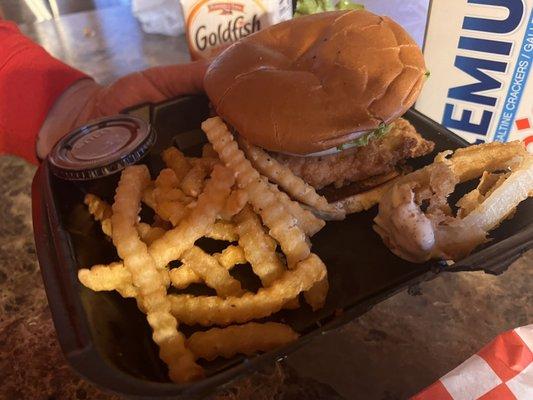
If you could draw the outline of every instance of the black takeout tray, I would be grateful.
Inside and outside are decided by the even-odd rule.
[[[111,201],[118,176],[82,184],[60,180],[51,174],[48,163],[44,161],[35,175],[32,190],[34,232],[38,257],[54,322],[62,349],[71,366],[82,375],[100,386],[130,397],[143,398],[195,398],[203,396],[238,376],[256,369],[261,363],[274,361],[284,357],[316,336],[332,330],[348,322],[395,293],[434,277],[444,270],[483,270],[490,273],[501,273],[522,253],[533,246],[533,201],[529,199],[520,205],[513,219],[505,222],[492,234],[493,240],[464,260],[452,266],[436,262],[416,265],[402,260],[391,253],[372,230],[372,220],[376,213],[375,209],[349,216],[345,221],[327,223],[326,227],[312,238],[313,251],[319,255],[328,267],[330,286],[326,307],[314,314],[305,303],[301,309],[282,311],[270,319],[289,323],[301,336],[297,341],[280,349],[252,357],[238,357],[206,364],[207,377],[201,381],[178,385],[168,381],[165,367],[159,359],[145,318],[132,299],[124,299],[114,292],[94,292],[82,286],[77,279],[78,268],[100,263],[107,263],[117,259],[116,252],[82,204],[85,192],[95,193]],[[141,107],[131,112],[149,119],[157,131],[159,140],[144,161],[154,175],[161,168],[160,151],[172,144],[194,151],[206,139],[199,127],[209,111],[207,98],[193,95],[156,106]],[[411,110],[405,115],[424,136],[436,143],[436,152],[468,145],[465,141],[416,111]],[[250,288],[256,284],[245,266],[236,272]],[[435,154],[416,161],[416,167],[430,162]],[[190,334],[194,328],[181,326],[185,334]]]

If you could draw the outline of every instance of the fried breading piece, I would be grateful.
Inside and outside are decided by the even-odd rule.
[[[379,205],[379,212],[375,219],[374,229],[381,236],[385,243],[396,255],[412,262],[424,262],[432,258],[437,258],[456,261],[468,255],[474,248],[487,240],[488,233],[514,212],[518,204],[533,194],[533,156],[527,153],[522,143],[504,143],[472,146],[452,152],[446,151],[437,156],[434,163],[398,179],[383,196]],[[479,186],[459,200],[460,211],[455,217],[446,199],[460,182],[474,178],[483,175]],[[486,171],[510,171],[493,175]],[[422,203],[430,201],[427,207],[421,207]]]

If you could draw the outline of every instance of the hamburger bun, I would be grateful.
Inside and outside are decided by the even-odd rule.
[[[328,12],[296,18],[267,28],[238,41],[213,60],[205,76],[205,89],[218,114],[253,144],[274,151],[298,154],[307,154],[324,150],[340,145],[401,116],[415,102],[425,79],[426,68],[421,50],[403,28],[387,17],[381,17],[364,10]]]

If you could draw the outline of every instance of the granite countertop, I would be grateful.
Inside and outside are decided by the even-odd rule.
[[[399,293],[378,305],[357,320],[314,340],[279,364],[266,366],[264,370],[234,382],[219,393],[213,394],[212,399],[403,399],[428,385],[459,364],[501,332],[533,322],[533,250],[524,255],[501,276],[492,276],[480,272],[458,273],[443,273],[435,279],[420,285],[419,291]],[[104,392],[78,376],[65,362],[57,342],[34,249],[31,218],[31,180],[36,168],[15,157],[3,156],[0,160],[0,355],[0,399],[116,399],[115,395]],[[143,34],[127,9],[116,8],[96,12],[82,13],[28,27],[24,30],[55,55],[93,75],[101,82],[108,82],[124,73],[163,63],[182,62],[188,58],[183,38],[171,38]]]

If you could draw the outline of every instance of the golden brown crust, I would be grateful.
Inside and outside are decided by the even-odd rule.
[[[360,10],[322,13],[298,18],[276,25],[244,38],[229,48],[213,61],[205,77],[205,88],[218,114],[254,144],[269,150],[300,154],[315,152],[344,143],[352,133],[377,128],[381,122],[390,122],[403,114],[414,102],[421,88],[426,70],[421,50],[403,29],[391,19]]]
[[[280,162],[290,168],[292,172],[317,189],[333,184],[337,187],[393,171],[398,163],[409,158],[415,158],[427,154],[433,150],[435,144],[422,138],[407,120],[400,118],[392,124],[391,131],[381,139],[371,141],[367,146],[349,149],[339,153],[320,157],[307,157],[289,156],[277,153],[272,155]]]

